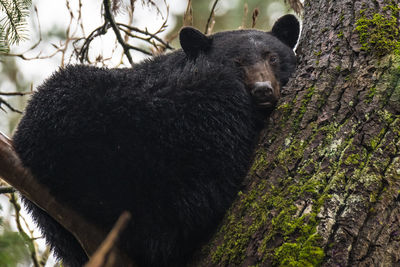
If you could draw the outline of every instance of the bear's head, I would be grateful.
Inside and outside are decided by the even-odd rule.
[[[254,101],[258,108],[270,110],[275,106],[280,96],[280,87],[285,85],[294,71],[296,64],[296,59],[293,49],[296,45],[300,30],[299,23],[296,17],[292,15],[285,15],[276,21],[271,32],[267,32],[256,30],[246,30],[226,31],[207,36],[195,29],[190,27],[183,28],[180,33],[180,42],[183,50],[187,57],[194,60],[203,55],[212,62],[222,63],[228,67],[234,67],[239,68],[244,82]]]

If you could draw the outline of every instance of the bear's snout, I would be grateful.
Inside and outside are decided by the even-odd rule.
[[[280,97],[280,88],[279,83],[276,78],[272,67],[266,61],[262,61],[255,64],[244,67],[245,73],[245,79],[249,92],[255,103],[258,108],[266,109],[270,109],[274,108],[277,102]]]
[[[255,88],[251,91],[252,95],[258,99],[262,100],[266,100],[265,99],[273,94],[273,90],[272,85],[270,81],[265,81],[261,82],[255,82],[254,87]]]
[[[275,105],[278,99],[277,98],[274,94],[274,92],[272,84],[270,81],[263,81],[261,82],[256,82],[254,83],[254,87],[251,91],[251,94],[256,103],[258,107],[263,108],[273,108]]]

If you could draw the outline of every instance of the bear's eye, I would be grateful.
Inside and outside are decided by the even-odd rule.
[[[276,55],[271,55],[269,58],[269,63],[273,65],[278,63],[278,56]]]

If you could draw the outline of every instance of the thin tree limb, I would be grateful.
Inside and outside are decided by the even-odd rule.
[[[85,59],[88,61],[89,61],[88,57],[88,53],[90,45],[90,44],[94,39],[95,38],[101,35],[103,35],[107,33],[107,31],[111,26],[107,23],[106,23],[101,26],[97,28],[90,33],[88,37],[84,38],[85,41],[80,50],[75,47],[75,49],[77,56],[82,63]],[[74,44],[82,39],[82,38],[75,40]]]
[[[95,253],[91,259],[84,267],[105,267],[114,266],[115,258],[111,254],[113,248],[116,247],[116,244],[123,231],[126,227],[128,223],[131,218],[131,214],[125,211],[121,215],[115,224],[113,228],[109,234],[108,234],[106,239],[104,240],[99,248]]]
[[[21,207],[17,200],[17,199],[14,193],[12,193],[10,198],[10,202],[13,206],[15,211],[15,220],[17,227],[19,233],[25,236],[27,236],[27,235],[21,224],[21,215],[20,213]],[[28,246],[30,252],[30,256],[32,260],[33,264],[34,267],[42,267],[39,262],[38,253],[37,249],[34,245],[32,240],[30,238],[31,245]]]
[[[1,110],[5,111],[5,110],[1,105],[4,105],[5,106],[13,112],[19,113],[21,114],[22,112],[20,110],[16,109],[12,106],[6,101],[4,99],[0,98],[0,108]]]
[[[33,93],[31,92],[1,92],[0,90],[0,95],[7,96],[20,96],[29,95]]]
[[[134,65],[129,49],[133,49],[143,52],[140,50],[142,50],[127,44],[124,41],[119,30],[118,26],[117,26],[111,11],[110,1],[109,0],[105,0],[103,1],[105,14],[104,15],[105,18],[111,26],[115,34],[118,41],[122,47],[126,56],[127,56],[128,60],[132,67]]]
[[[170,46],[171,45],[167,42],[166,42],[156,35],[159,31],[155,34],[153,34],[147,31],[147,28],[146,30],[142,30],[136,27],[128,25],[121,23],[117,23],[118,26],[122,26],[127,28],[132,31],[134,31],[148,36],[150,37],[146,39],[148,40],[151,39],[155,39],[167,48],[173,50],[174,48]],[[138,37],[136,36],[131,36],[136,38]],[[143,40],[145,40],[144,38]]]
[[[14,193],[15,191],[16,190],[12,187],[0,187],[0,194]]]
[[[192,26],[193,24],[193,15],[192,4],[191,0],[188,0],[188,2],[186,10],[184,13],[183,18],[183,26]]]
[[[215,0],[211,9],[211,11],[206,24],[205,29],[205,34],[209,34],[210,32],[210,25],[211,21],[214,16],[214,12],[217,4],[219,0]]]

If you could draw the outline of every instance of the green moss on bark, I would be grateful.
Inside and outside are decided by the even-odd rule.
[[[249,241],[259,228],[267,222],[267,209],[272,207],[266,207],[262,201],[263,193],[266,186],[266,180],[261,180],[253,189],[246,193],[239,192],[239,204],[237,208],[229,211],[225,223],[222,227],[217,235],[223,235],[223,241],[212,254],[212,261],[217,264],[221,263],[228,264],[238,265],[244,260]],[[252,219],[249,227],[249,222],[245,220],[244,214],[249,214]]]
[[[223,235],[223,242],[212,254],[212,260],[214,264],[223,265],[229,264],[236,265],[240,265],[245,258],[249,243],[257,232],[269,225],[268,229],[264,236],[258,249],[258,254],[263,256],[261,262],[269,261],[278,266],[316,266],[321,263],[324,257],[323,249],[319,245],[320,238],[316,231],[317,221],[316,217],[323,202],[323,198],[320,198],[316,203],[312,203],[302,211],[302,215],[299,214],[299,207],[293,204],[295,199],[303,195],[314,195],[319,182],[320,181],[311,179],[303,185],[294,185],[284,190],[273,187],[270,188],[270,192],[265,195],[264,190],[267,186],[267,182],[263,180],[252,190],[246,193],[240,193],[240,211],[231,212],[227,219],[229,221],[222,228],[219,233]],[[283,238],[283,243],[276,248],[270,249],[269,244],[274,242],[278,238]],[[250,214],[251,224],[248,223],[249,217],[241,217],[245,213]],[[272,210],[280,210],[279,214],[274,217]]]
[[[299,109],[298,114],[294,120],[293,123],[293,127],[295,131],[298,127],[307,109],[307,106],[315,92],[315,87],[313,86],[309,88],[308,88],[305,95],[304,96],[301,101],[301,105]]]
[[[325,255],[323,249],[322,249],[314,244],[317,244],[320,238],[317,234],[310,236],[308,240],[302,244],[298,243],[285,243],[275,251],[276,264],[280,266],[290,266],[297,267],[302,266],[306,267],[310,266],[316,266],[320,265]]]
[[[356,22],[356,26],[355,30],[359,35],[359,40],[361,44],[361,50],[368,52],[372,52],[378,56],[382,56],[388,54],[393,54],[400,55],[400,34],[399,27],[400,9],[396,2],[391,0],[388,0],[385,7],[383,8],[382,13],[376,13],[372,14],[372,17],[367,15],[368,10],[364,9],[359,12],[361,16]]]

